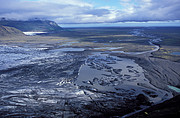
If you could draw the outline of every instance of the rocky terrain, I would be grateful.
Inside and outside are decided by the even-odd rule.
[[[148,40],[145,38],[141,39],[148,42],[143,44],[145,48],[148,44],[146,50],[134,51],[132,53],[132,47],[125,47],[130,51],[121,51],[126,45],[119,46],[124,38],[131,38],[130,43],[134,42],[137,43],[140,39],[131,35],[115,35],[111,40],[111,35],[108,36],[105,44],[103,42],[100,30],[98,28],[98,42],[94,42],[95,38],[91,37],[87,39],[90,41],[84,41],[86,38],[79,39],[76,33],[76,38],[69,37],[41,36],[25,36],[9,38],[0,38],[1,43],[0,48],[0,112],[0,116],[5,118],[12,117],[62,117],[103,117],[107,118],[112,117],[127,117],[142,110],[170,99],[179,94],[178,92],[179,82],[179,63],[153,57],[151,53],[159,50],[159,46],[151,43],[158,40]],[[119,33],[119,29],[112,29],[114,34],[114,32]],[[97,32],[91,30],[93,34]],[[145,110],[145,115],[149,114]],[[177,109],[176,105],[173,109]],[[117,37],[122,39],[116,39]],[[87,33],[89,36],[89,31]],[[105,30],[104,28],[103,35]]]
[[[155,105],[147,109],[135,114],[128,117],[129,118],[146,118],[144,117],[149,118],[178,118],[180,115],[180,105],[179,107],[180,101],[180,95],[179,95],[175,97],[162,103]]]

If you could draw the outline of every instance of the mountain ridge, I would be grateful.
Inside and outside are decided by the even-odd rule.
[[[1,18],[0,23],[0,25],[11,27],[13,27],[17,29],[22,31],[23,32],[55,32],[63,30],[64,29],[60,27],[56,22],[48,20],[29,20],[25,21],[17,20],[2,20]]]
[[[15,28],[6,26],[1,26],[0,24],[0,37],[14,36],[24,36],[24,33],[21,31]]]

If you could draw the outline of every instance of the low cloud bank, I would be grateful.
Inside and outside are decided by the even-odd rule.
[[[0,3],[0,18],[4,17],[8,19],[22,20],[35,19],[33,18],[44,19],[48,19],[56,21],[58,23],[112,23],[121,22],[134,21],[138,22],[157,21],[167,21],[180,20],[180,1],[178,0],[157,0],[120,0],[119,5],[119,7],[113,8],[112,6],[108,6],[96,7],[94,5],[87,2],[84,2],[84,0],[28,0],[1,0]]]

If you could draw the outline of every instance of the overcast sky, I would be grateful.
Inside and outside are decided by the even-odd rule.
[[[0,17],[4,17],[10,19],[24,20],[36,18],[43,19],[47,19],[55,21],[60,24],[67,23],[112,23],[132,21],[140,22],[155,21],[159,21],[168,22],[166,21],[174,22],[172,21],[179,22],[180,20],[180,0],[0,0]]]

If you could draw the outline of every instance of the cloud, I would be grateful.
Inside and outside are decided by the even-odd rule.
[[[0,17],[5,17],[5,18],[21,20],[25,20],[33,18],[47,19],[56,20],[61,23],[71,23],[86,22],[90,22],[93,17],[93,16],[99,19],[99,17],[103,16],[110,13],[109,10],[100,8],[92,8],[94,7],[90,4],[83,2],[82,2],[79,0],[53,0],[49,2],[48,0],[31,1],[13,0],[1,0],[0,9]],[[100,21],[96,20],[94,21],[98,22]]]
[[[179,20],[180,18],[180,1],[178,0],[168,1],[170,0],[140,0],[139,5],[140,6],[132,6],[133,10],[134,11],[130,14],[126,16],[122,17],[118,17],[118,20],[121,21],[151,21],[155,21],[160,20],[158,21],[173,20]]]
[[[83,2],[86,0],[29,0],[0,0],[0,17],[4,17],[10,19],[24,20],[36,18],[53,20],[59,23],[103,23],[114,22],[137,21],[141,22],[148,21],[159,21],[176,20],[180,20],[180,1],[178,0],[157,0],[119,0],[119,8],[115,7],[114,10],[112,6],[102,6],[98,8],[87,2]]]

